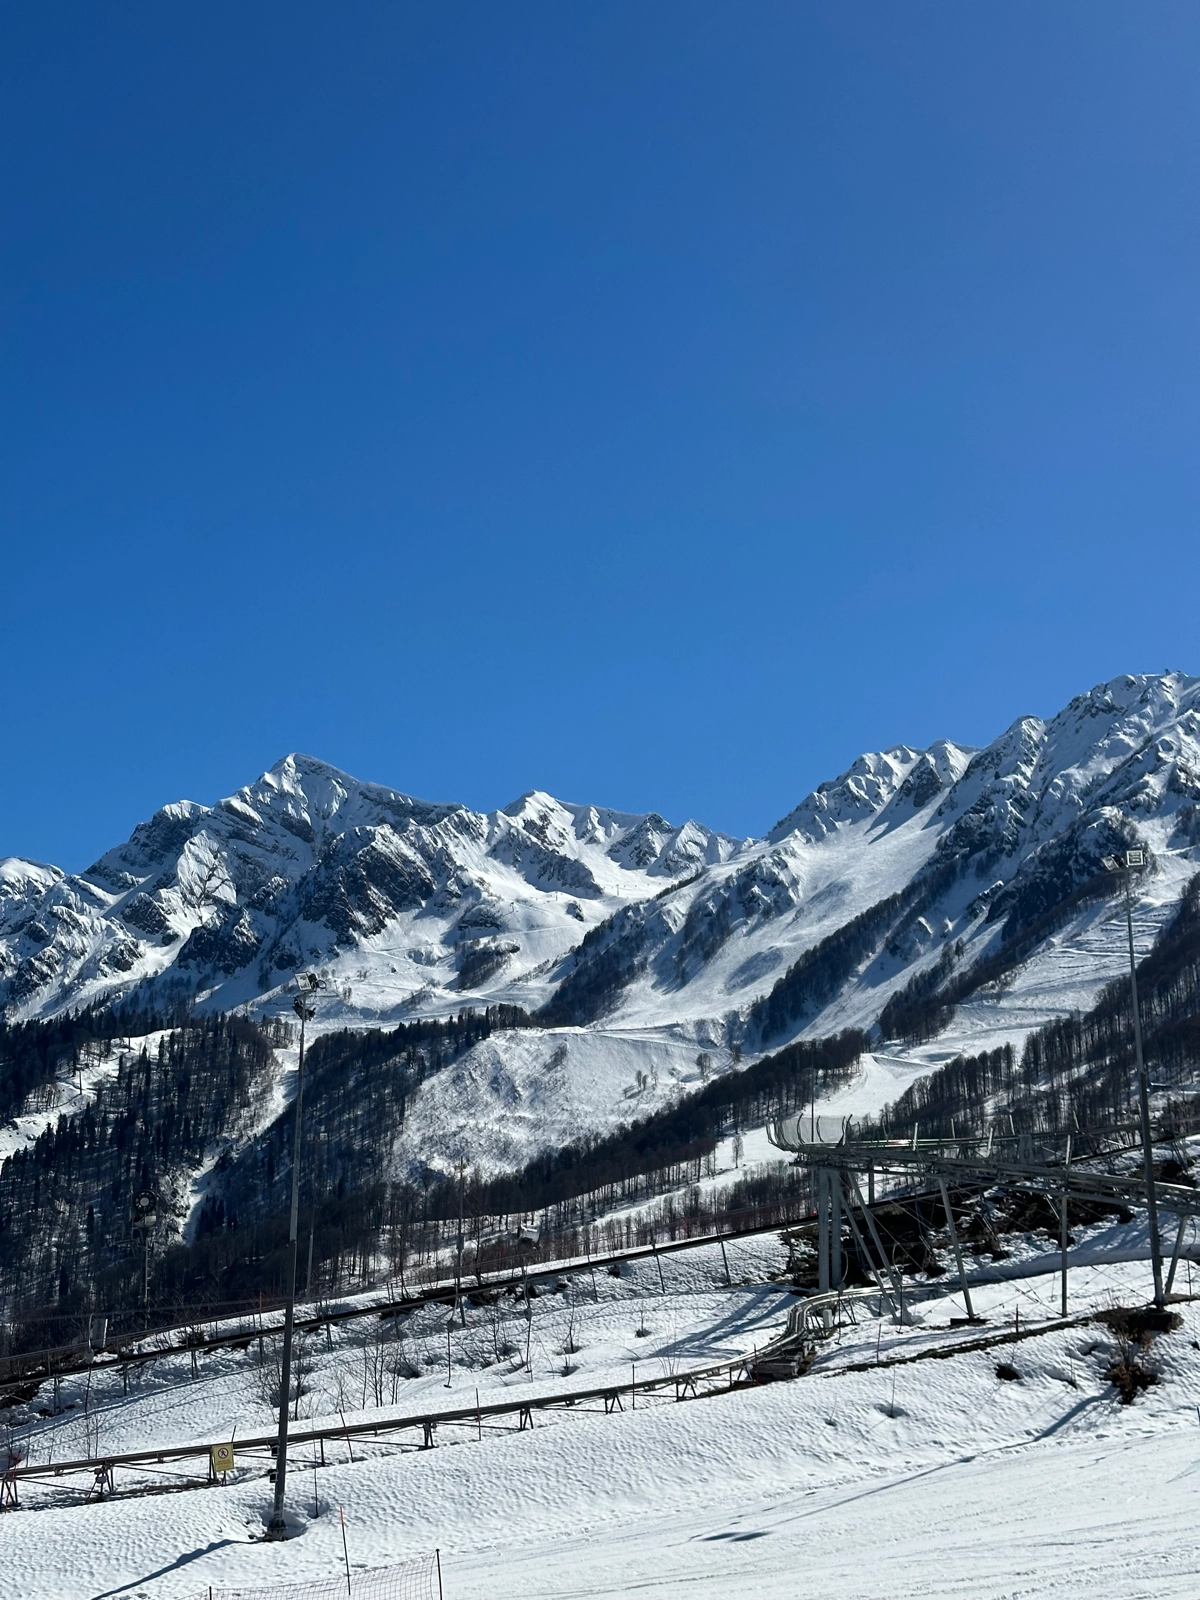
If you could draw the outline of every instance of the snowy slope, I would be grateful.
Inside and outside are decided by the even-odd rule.
[[[912,1361],[990,1333],[1055,1317],[1058,1287],[1049,1255],[1026,1278],[975,1286],[986,1329],[948,1328],[963,1306],[952,1292],[919,1304],[914,1326],[880,1323],[867,1305],[805,1378],[676,1405],[667,1395],[609,1415],[583,1408],[538,1415],[536,1427],[439,1428],[435,1450],[397,1449],[396,1437],[328,1445],[324,1467],[306,1445],[295,1450],[288,1500],[300,1536],[274,1547],[260,1540],[269,1497],[265,1458],[243,1457],[231,1485],[86,1506],[57,1478],[23,1488],[27,1509],[4,1517],[5,1557],[23,1592],[51,1600],[189,1600],[211,1585],[255,1585],[336,1577],[342,1564],[341,1506],[352,1568],[379,1566],[440,1546],[447,1600],[686,1595],[701,1600],[779,1600],[834,1593],[855,1597],[971,1596],[971,1600],[1144,1595],[1190,1600],[1200,1585],[1200,1559],[1189,1537],[1195,1488],[1199,1317],[1193,1304],[1180,1305],[1186,1325],[1153,1348],[1160,1383],[1124,1408],[1103,1373],[1115,1350],[1104,1326],[1080,1324],[999,1348]],[[666,1261],[663,1288],[651,1262],[617,1280],[578,1274],[566,1292],[534,1301],[531,1372],[519,1352],[497,1359],[490,1308],[470,1309],[467,1329],[454,1328],[451,1387],[446,1390],[442,1320],[434,1308],[405,1324],[398,1350],[421,1374],[401,1382],[396,1412],[407,1414],[524,1396],[627,1379],[634,1358],[643,1378],[737,1355],[781,1327],[790,1300],[762,1278],[783,1256],[774,1240],[730,1245],[731,1286],[715,1248]],[[165,1356],[123,1391],[116,1373],[97,1373],[88,1387],[91,1437],[102,1451],[248,1436],[270,1426],[254,1341],[243,1352]],[[316,1420],[366,1420],[394,1409],[361,1394],[375,1332],[358,1324],[315,1343],[305,1409]],[[1119,1241],[1097,1236],[1070,1275],[1073,1312],[1139,1302],[1147,1289],[1145,1260],[1119,1261]],[[65,1414],[18,1427],[17,1440],[41,1462],[78,1454],[89,1439],[82,1378],[63,1385]],[[520,1307],[503,1308],[499,1340],[524,1344]],[[573,1318],[575,1372],[561,1373]],[[1000,1382],[997,1362],[1014,1364],[1020,1379]],[[137,1482],[134,1470],[118,1468],[118,1486]]]

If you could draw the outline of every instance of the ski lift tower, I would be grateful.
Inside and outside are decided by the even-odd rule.
[[[1131,873],[1146,869],[1147,863],[1145,849],[1133,848],[1125,851],[1124,856],[1104,856],[1102,863],[1107,871],[1123,877],[1130,971],[1131,1003],[1139,1097],[1139,1108],[1153,1277],[1155,1311],[1161,1315],[1165,1312],[1165,1297],[1149,1101],[1150,1085],[1144,1058],[1132,916]]]

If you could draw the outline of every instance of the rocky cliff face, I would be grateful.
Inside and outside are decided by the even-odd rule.
[[[186,802],[167,806],[79,876],[11,859],[0,865],[0,997],[13,1017],[49,1012],[138,988],[153,994],[189,993],[218,1006],[247,1003],[306,965],[337,963],[353,953],[355,972],[366,966],[385,1010],[420,992],[442,991],[457,1004],[507,964],[521,970],[559,956],[623,897],[649,895],[669,876],[731,856],[738,844],[694,823],[675,829],[661,818],[628,816],[593,807],[571,807],[536,792],[489,816],[452,804],[433,805],[356,780],[312,758],[290,755],[251,785],[210,808]]]

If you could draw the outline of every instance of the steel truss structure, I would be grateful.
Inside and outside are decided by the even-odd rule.
[[[818,1292],[826,1332],[846,1274],[843,1259],[843,1219],[848,1223],[858,1257],[896,1321],[904,1318],[902,1275],[884,1247],[874,1214],[877,1186],[885,1184],[887,1202],[932,1198],[943,1210],[968,1320],[976,1320],[951,1196],[999,1187],[1037,1192],[1056,1208],[1060,1223],[1064,1317],[1068,1261],[1067,1207],[1070,1200],[1134,1210],[1148,1207],[1147,1165],[1138,1122],[1059,1132],[989,1132],[987,1136],[920,1137],[919,1125],[908,1139],[856,1139],[850,1119],[840,1123],[833,1138],[818,1119],[800,1114],[768,1122],[770,1142],[811,1170],[817,1209]],[[1200,1214],[1200,1190],[1188,1183],[1155,1179],[1158,1208],[1180,1219],[1166,1290],[1171,1292],[1187,1222]],[[1169,1145],[1180,1172],[1189,1164],[1182,1142],[1200,1129],[1200,1115],[1174,1118],[1152,1132],[1152,1147]],[[785,1338],[785,1356],[802,1345],[812,1318],[806,1313]],[[865,1180],[868,1193],[864,1200],[860,1180]]]

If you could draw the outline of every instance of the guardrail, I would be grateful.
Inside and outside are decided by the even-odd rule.
[[[290,1447],[344,1440],[352,1454],[352,1441],[409,1430],[421,1431],[421,1448],[432,1448],[438,1427],[456,1424],[474,1426],[481,1437],[484,1422],[516,1416],[519,1432],[532,1428],[534,1412],[601,1404],[605,1414],[624,1410],[625,1397],[635,1411],[639,1397],[673,1390],[675,1401],[699,1397],[700,1386],[735,1388],[735,1373],[752,1382],[756,1353],[652,1378],[636,1379],[636,1363],[629,1383],[611,1383],[513,1400],[374,1419],[370,1421],[290,1431]],[[116,1467],[151,1468],[189,1459],[202,1459],[211,1464],[213,1447],[229,1443],[224,1440],[210,1440],[154,1449],[10,1467],[4,1475],[5,1482],[14,1486],[21,1481],[91,1473],[93,1480],[83,1498],[109,1498],[116,1494],[114,1474]],[[234,1441],[236,1454],[264,1454],[267,1466],[275,1453],[276,1435],[272,1433]],[[211,1468],[204,1478],[192,1480],[187,1486],[199,1487],[214,1481]]]

